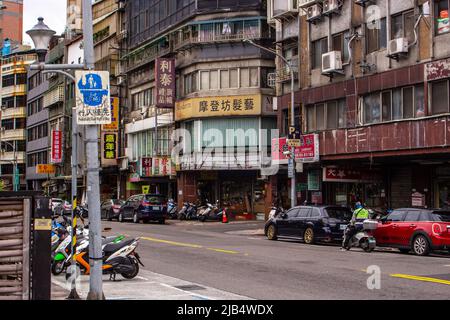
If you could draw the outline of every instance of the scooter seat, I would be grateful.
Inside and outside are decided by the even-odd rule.
[[[114,243],[107,244],[104,248],[104,250],[103,250],[106,256],[108,256],[117,251],[129,245],[135,241],[135,239],[129,239],[131,240],[126,240],[116,244]]]

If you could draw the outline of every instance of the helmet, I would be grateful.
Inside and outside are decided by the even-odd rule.
[[[357,208],[355,209],[360,209],[364,207],[362,206],[361,202],[357,202],[355,206]]]

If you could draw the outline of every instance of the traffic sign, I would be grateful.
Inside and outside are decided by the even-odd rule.
[[[293,178],[295,174],[295,170],[294,161],[293,159],[289,159],[288,166],[288,177],[292,179]]]
[[[299,139],[290,139],[288,140],[287,141],[287,145],[291,147],[301,147],[301,140]]]

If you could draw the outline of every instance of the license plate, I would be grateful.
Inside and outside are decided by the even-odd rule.
[[[340,230],[346,230],[347,229],[347,225],[340,225]]]
[[[159,211],[160,209],[160,207],[153,207],[154,212],[155,211]]]

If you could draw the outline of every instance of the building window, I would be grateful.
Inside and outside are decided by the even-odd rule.
[[[449,112],[449,82],[446,80],[442,81],[438,81],[431,84],[431,114],[435,115],[447,113]]]
[[[349,51],[348,47],[349,41],[349,32],[347,31],[348,32],[340,33],[335,35],[334,34],[332,39],[333,47],[333,51],[337,51],[341,52],[341,55],[343,63],[347,63],[349,60]]]
[[[447,0],[436,0],[434,1],[435,5],[435,13],[434,15],[436,20],[435,21],[435,31],[437,35],[445,34],[446,33],[450,32],[449,10],[449,1]]]
[[[327,102],[309,106],[307,106],[306,111],[307,131],[312,132],[326,130],[332,130],[336,129],[345,128],[347,124],[347,107],[345,98],[340,100]]]
[[[322,55],[328,52],[328,38],[324,38],[319,40],[312,42],[312,69],[315,69],[322,68]]]
[[[364,124],[372,124],[389,121],[405,119],[420,118],[425,116],[425,110],[424,89],[422,84],[417,86],[413,86],[373,93],[368,95],[363,98],[363,120]]]
[[[409,10],[409,11],[396,15],[392,17],[392,26],[391,35],[392,39],[407,38],[409,43],[413,43],[415,39],[414,30],[415,21],[414,10]]]
[[[366,30],[367,48],[368,53],[375,52],[387,48],[386,23],[386,18],[381,18],[383,19],[373,21],[367,24]]]

